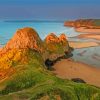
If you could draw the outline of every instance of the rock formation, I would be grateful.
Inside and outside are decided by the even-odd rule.
[[[30,60],[28,59],[32,58],[29,56],[34,55],[41,55],[41,57],[39,58],[43,59],[43,61],[49,58],[58,59],[56,58],[65,54],[65,52],[69,50],[69,47],[67,39],[65,35],[63,34],[62,34],[58,37],[53,33],[49,34],[44,41],[44,42],[42,41],[37,33],[34,29],[26,27],[27,28],[20,29],[16,32],[12,39],[10,39],[6,45],[0,50],[0,69],[7,69],[17,64],[21,63],[23,63],[21,64],[26,63],[24,64],[29,63]],[[31,51],[31,55],[30,54]],[[36,53],[37,51],[37,54]]]
[[[63,43],[61,44],[67,43],[68,44],[67,38],[65,34],[61,34],[58,38],[54,33],[50,33],[46,38],[45,41],[47,44],[52,43]]]
[[[49,53],[49,59],[53,60],[66,54],[64,53],[68,51],[69,51],[69,45],[66,37],[65,34],[61,34],[58,38],[54,33],[50,33],[52,34],[49,34],[46,38],[44,42],[46,46],[47,50]]]
[[[48,35],[45,40],[47,44],[52,43],[59,43],[59,38],[53,33],[52,33]]]
[[[77,19],[79,20],[71,21],[66,21],[64,24],[64,26],[77,28],[82,27],[91,28],[89,29],[94,28],[96,28],[94,29],[100,28],[100,24],[98,24],[98,21],[100,21],[100,20],[96,19],[98,20],[95,19]]]
[[[5,52],[12,49],[24,49],[28,48],[33,49],[37,51],[41,51],[42,49],[42,42],[39,36],[35,30],[31,28],[25,27],[27,28],[20,29],[16,32],[12,39],[8,41],[8,42],[2,50],[4,52],[5,50]]]
[[[30,53],[33,49],[34,52],[32,53],[37,52],[42,54],[44,52],[43,43],[42,41],[35,30],[31,28],[25,27],[27,28],[20,29],[16,32],[12,39],[10,39],[6,45],[1,49],[0,54],[0,69],[7,69],[15,65],[16,64],[23,63],[23,64],[28,62],[29,60],[27,59],[31,58],[28,56],[31,56]]]

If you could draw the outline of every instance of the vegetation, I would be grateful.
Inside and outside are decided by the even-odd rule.
[[[100,89],[92,86],[90,86],[86,84],[79,83],[75,83],[71,81],[67,80],[65,80],[58,78],[49,71],[48,72],[45,68],[45,66],[42,62],[42,60],[39,54],[36,51],[35,53],[30,50],[29,52],[28,50],[28,56],[30,59],[28,64],[24,64],[18,65],[15,67],[16,71],[16,73],[14,74],[5,81],[5,84],[4,82],[0,84],[0,86],[4,84],[4,88],[0,89],[1,91],[0,90],[1,97],[0,95],[0,100],[13,100],[14,98],[20,100],[26,99],[35,100],[39,100],[37,99],[43,100],[47,100],[45,99],[52,100],[56,100],[59,98],[62,100],[99,100],[100,96]]]

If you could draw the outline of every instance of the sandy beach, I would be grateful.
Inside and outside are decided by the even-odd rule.
[[[99,44],[95,42],[74,42],[76,41],[72,42],[74,41],[71,42],[70,40],[69,44],[70,46],[76,49],[84,48],[91,47],[99,46]]]
[[[100,29],[88,29],[85,27],[78,27],[80,28],[75,28],[75,31],[85,33],[100,33]]]
[[[65,79],[80,78],[82,79],[88,84],[94,85],[100,87],[100,69],[98,68],[92,67],[88,65],[78,62],[73,61],[70,59],[64,59],[56,63],[53,67],[55,69],[54,73],[59,77]],[[98,67],[100,67],[99,65]]]
[[[86,38],[91,39],[100,40],[100,33],[96,34],[98,33],[89,33],[85,34],[81,34],[76,37],[81,38]]]

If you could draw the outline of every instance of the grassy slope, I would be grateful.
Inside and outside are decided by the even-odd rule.
[[[49,98],[51,100],[55,100],[58,98],[62,98],[62,100],[99,100],[100,98],[100,89],[96,88],[97,87],[90,86],[86,84],[79,84],[72,82],[68,80],[65,80],[58,78],[50,72],[45,69],[44,67],[43,60],[40,54],[36,52],[29,50],[26,54],[28,58],[29,62],[26,64],[20,64],[16,65],[15,70],[16,68],[16,73],[14,74],[2,83],[0,83],[0,100],[13,100],[15,99],[20,100],[27,99],[36,100],[41,98],[41,100],[46,100],[46,98]]]

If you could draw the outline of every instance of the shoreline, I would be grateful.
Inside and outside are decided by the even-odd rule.
[[[69,79],[69,80],[73,78],[79,78],[84,80],[85,81],[87,82],[85,83],[92,85],[100,87],[100,78],[99,80],[100,76],[99,78],[100,74],[100,68],[91,66],[80,62],[77,62],[71,59],[62,59],[62,60],[56,63],[56,64],[52,67],[56,70],[52,72],[55,73],[57,77],[59,77],[63,79]]]

